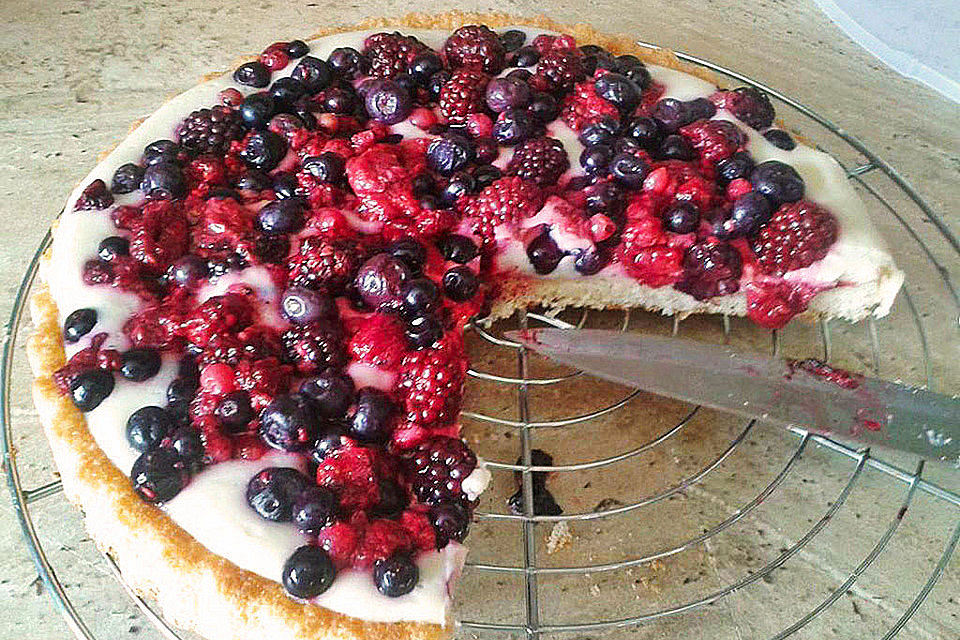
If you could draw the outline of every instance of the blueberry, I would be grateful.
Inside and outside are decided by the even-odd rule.
[[[503,145],[514,146],[533,136],[537,130],[537,124],[534,117],[527,110],[519,109],[511,109],[502,113],[494,124],[492,135],[497,142]]]
[[[160,354],[157,350],[149,348],[133,348],[121,354],[121,364],[119,372],[122,377],[128,380],[139,382],[152,378],[159,372],[162,362]]]
[[[273,190],[278,199],[284,199],[294,197],[299,186],[296,176],[290,173],[278,173],[273,180]]]
[[[316,438],[320,429],[319,418],[312,403],[306,396],[300,394],[278,395],[261,413],[259,432],[263,440],[273,448],[289,451],[300,451],[309,447]]]
[[[658,148],[661,140],[661,132],[657,121],[649,117],[639,117],[630,122],[625,130],[626,136],[640,144],[644,149],[651,150]]]
[[[576,256],[574,264],[575,270],[582,275],[587,276],[594,275],[603,269],[609,262],[609,255],[605,252],[598,250],[581,250]]]
[[[605,73],[595,80],[594,85],[597,95],[610,102],[622,112],[626,113],[631,111],[639,104],[641,97],[641,90],[636,83],[625,76],[617,73]]]
[[[430,313],[422,315],[418,315],[412,318],[407,324],[405,331],[406,338],[411,348],[416,349],[422,349],[431,347],[439,340],[443,337],[443,326],[436,316]]]
[[[333,183],[337,183],[341,181],[345,174],[345,159],[340,155],[331,151],[326,151],[317,156],[310,156],[303,161],[303,170],[321,182]]]
[[[363,301],[372,308],[394,308],[399,305],[402,285],[410,276],[410,271],[402,261],[386,253],[381,253],[367,260],[358,270],[355,281],[357,289]]]
[[[329,318],[335,315],[336,309],[333,299],[325,293],[300,287],[289,287],[281,294],[280,307],[281,315],[291,323],[297,325],[306,325],[325,318]]]
[[[189,474],[183,461],[174,449],[167,447],[160,447],[141,454],[134,463],[130,473],[130,478],[135,492],[145,501],[153,503],[160,503],[168,501],[176,496],[186,485],[189,480]]]
[[[277,111],[277,106],[276,102],[272,96],[266,93],[257,93],[247,97],[239,110],[243,124],[248,128],[253,129],[265,129],[273,116]]]
[[[372,387],[365,387],[358,390],[356,394],[354,413],[350,420],[350,435],[359,441],[364,443],[383,444],[389,439],[392,427],[392,418],[396,409],[395,405],[390,396],[385,392]]]
[[[387,247],[387,253],[401,260],[410,269],[411,273],[417,273],[421,272],[427,259],[427,255],[425,247],[418,241],[410,237],[406,237],[395,241]]]
[[[209,275],[209,271],[207,261],[193,254],[188,254],[180,258],[169,267],[166,274],[168,281],[184,287],[194,287]]]
[[[142,179],[144,168],[132,163],[127,163],[120,166],[114,173],[112,180],[111,190],[117,194],[124,194],[132,192],[139,188]]]
[[[162,162],[168,162],[181,165],[185,155],[183,148],[171,140],[161,139],[153,142],[147,145],[144,150],[143,157],[144,163],[148,166]]]
[[[330,66],[324,61],[311,56],[307,56],[302,58],[292,72],[290,77],[301,82],[305,88],[307,93],[312,94],[316,93],[326,88],[330,84],[333,74]]]
[[[518,108],[526,106],[531,100],[531,92],[528,84],[518,80],[507,78],[494,78],[488,83],[485,96],[488,107],[494,112],[499,113],[512,108]]]
[[[309,51],[309,46],[303,40],[292,40],[283,47],[284,52],[291,58],[299,58],[305,56]]]
[[[443,70],[437,73],[432,76],[426,86],[428,92],[433,100],[437,100],[441,89],[451,78],[451,72]]]
[[[754,161],[748,152],[740,151],[717,163],[716,170],[718,181],[722,184],[728,183],[736,179],[746,179],[752,171],[755,165]]]
[[[580,154],[579,161],[586,173],[592,175],[605,174],[608,166],[613,156],[613,150],[608,144],[596,144],[585,148]]]
[[[512,60],[512,65],[518,67],[531,67],[535,65],[539,62],[540,56],[539,52],[532,46],[518,48]]]
[[[665,160],[678,160],[689,161],[696,158],[696,154],[694,149],[684,136],[672,134],[664,138],[657,152],[657,158]]]
[[[331,491],[325,488],[317,486],[308,486],[295,500],[292,507],[292,520],[303,534],[315,536],[321,529],[334,521],[337,507],[337,499]]]
[[[267,172],[275,168],[284,157],[287,151],[287,143],[283,137],[271,131],[258,131],[250,136],[239,155],[249,167]]]
[[[409,92],[394,81],[388,80],[377,81],[375,86],[370,89],[365,98],[365,107],[370,118],[382,124],[392,125],[402,121],[410,114],[413,104]]]
[[[288,110],[293,106],[297,99],[306,94],[306,88],[302,82],[291,77],[282,77],[273,82],[268,91],[269,95],[274,99],[281,110]]]
[[[527,107],[527,112],[529,113],[541,123],[548,123],[553,121],[559,116],[560,106],[557,100],[553,95],[543,92],[534,92]]]
[[[620,65],[619,71],[625,76],[635,83],[642,91],[648,88],[652,82],[652,78],[648,69],[641,63],[636,64]]]
[[[508,30],[499,34],[500,41],[505,51],[510,52],[515,51],[523,45],[527,36],[522,30]]]
[[[517,68],[512,70],[503,77],[513,80],[521,81],[528,84],[533,75],[529,70],[522,68]]]
[[[681,127],[691,122],[687,103],[673,98],[665,98],[658,101],[654,107],[652,114],[653,118],[657,121],[663,130],[669,132],[674,132]]]
[[[769,221],[774,210],[769,200],[761,194],[752,191],[744,194],[737,198],[732,207],[730,217],[721,223],[716,230],[716,235],[721,238],[731,238],[748,236],[753,234]]]
[[[709,99],[702,97],[685,102],[687,117],[690,122],[711,118],[716,114],[717,108]]]
[[[254,417],[250,395],[245,391],[239,390],[227,393],[218,401],[214,411],[214,414],[229,432],[239,432],[245,430],[246,426]]]
[[[398,75],[393,78],[393,81],[410,95],[414,93],[418,87],[418,81],[416,77],[412,75],[407,74],[405,75]]]
[[[159,199],[179,199],[187,194],[187,185],[180,167],[174,163],[160,162],[146,168],[140,187],[147,197]]]
[[[428,278],[422,277],[409,280],[403,286],[401,290],[401,303],[404,310],[410,314],[415,314],[435,310],[440,300],[440,291],[436,284]]]
[[[323,92],[317,103],[322,112],[346,115],[353,112],[357,104],[357,97],[355,93],[350,90],[338,87],[331,87]]]
[[[285,467],[269,467],[262,470],[251,478],[246,489],[246,501],[260,516],[267,520],[275,522],[288,522],[292,520],[294,503],[297,499],[311,484],[309,479],[296,469]]]
[[[616,137],[619,130],[619,122],[611,118],[604,117],[595,122],[584,127],[579,134],[578,139],[583,145],[588,147],[599,144],[611,144]]]
[[[417,54],[410,63],[408,69],[408,73],[417,83],[426,84],[435,73],[443,70],[443,62],[437,54],[431,51]]]
[[[785,131],[778,129],[770,129],[763,133],[764,138],[776,147],[785,150],[792,150],[796,147],[796,143],[790,135]]]
[[[461,196],[468,194],[474,191],[476,187],[476,180],[472,175],[464,172],[460,172],[452,176],[450,180],[444,188],[440,195],[440,202],[447,207],[453,207]]]
[[[243,64],[234,71],[233,78],[237,83],[258,88],[266,87],[269,83],[271,75],[270,70],[260,62],[255,61]]]
[[[456,134],[448,134],[432,141],[427,150],[427,160],[430,167],[439,174],[447,176],[464,167],[473,159],[473,150],[468,139]]]
[[[258,229],[268,234],[282,234],[293,233],[302,229],[307,208],[306,202],[301,198],[294,197],[281,200],[275,200],[267,203],[257,212],[255,222]]]
[[[255,170],[248,170],[239,176],[236,180],[234,186],[241,191],[253,191],[257,192],[270,189],[272,188],[272,180],[269,175],[261,171]]]
[[[355,387],[351,377],[341,372],[331,368],[314,377],[305,380],[300,384],[299,393],[310,398],[318,414],[323,418],[332,420],[344,417],[348,408],[352,404],[355,392]]]
[[[318,464],[325,460],[329,455],[343,446],[343,439],[347,434],[347,428],[341,423],[329,423],[325,428],[323,433],[317,440],[310,451],[310,457],[314,462]]]
[[[609,182],[601,182],[586,188],[586,204],[588,209],[592,212],[603,212],[613,218],[619,218],[625,207],[625,202],[622,189],[615,183]]]
[[[479,191],[489,186],[494,182],[502,177],[502,173],[500,169],[491,164],[479,165],[474,169],[472,174],[475,181],[475,189]]]
[[[467,267],[462,266],[449,269],[444,275],[442,279],[443,289],[446,297],[456,302],[464,302],[472,298],[476,293],[479,287],[479,281],[475,273]]]
[[[188,470],[195,473],[201,468],[205,452],[199,432],[190,427],[181,427],[176,429],[169,435],[168,444],[179,456],[181,460]]]
[[[389,558],[378,560],[374,566],[374,581],[379,592],[389,597],[399,597],[410,593],[415,587],[419,580],[419,569],[410,556],[405,554],[397,554]]]
[[[189,407],[190,402],[196,394],[197,388],[197,382],[183,377],[177,377],[168,385],[166,393],[167,403],[168,410],[178,413],[186,413]]]
[[[804,194],[805,186],[803,180],[793,167],[782,162],[771,160],[757,165],[752,171],[749,179],[755,191],[766,197],[775,207],[783,203],[794,202],[802,198]]]
[[[78,409],[83,412],[88,412],[95,409],[112,393],[115,383],[114,377],[110,372],[99,369],[89,369],[78,374],[70,383],[71,398]]]
[[[128,419],[126,425],[126,437],[129,444],[139,452],[145,452],[159,447],[162,441],[168,436],[175,426],[173,417],[163,408],[155,406],[146,406],[135,411]]]
[[[396,481],[389,479],[385,479],[380,482],[378,486],[379,498],[378,502],[373,508],[372,515],[381,518],[395,518],[399,517],[408,504],[408,497],[404,490]]]
[[[341,47],[333,50],[328,58],[327,62],[330,68],[343,79],[351,80],[365,72],[365,66],[363,56],[355,49],[351,47]]]
[[[531,242],[526,249],[527,255],[536,272],[541,275],[545,275],[554,271],[557,267],[559,263],[565,255],[559,248],[546,229]]]
[[[296,598],[309,599],[319,596],[330,588],[336,576],[336,570],[332,561],[327,553],[317,546],[307,545],[298,548],[284,564],[282,575],[282,583],[287,592]]]
[[[448,260],[461,264],[466,264],[475,258],[479,253],[479,249],[475,243],[469,238],[465,236],[457,234],[451,234],[440,237],[436,242],[437,247],[443,257]]]
[[[610,173],[618,183],[627,188],[634,189],[639,189],[643,184],[643,182],[649,172],[649,167],[644,160],[630,153],[622,153],[615,156],[610,163],[609,168]]]
[[[64,338],[67,343],[74,343],[78,342],[80,338],[90,332],[97,323],[98,315],[94,309],[90,308],[81,308],[70,313],[65,320],[64,327]]]
[[[666,230],[674,233],[683,234],[693,232],[698,228],[700,220],[700,213],[697,207],[693,203],[686,201],[681,201],[672,204],[666,208],[663,214],[663,225]]]
[[[469,528],[469,515],[467,511],[462,505],[455,503],[442,503],[431,507],[429,513],[430,519],[437,538],[437,546],[443,548],[451,540],[461,542],[466,538]]]

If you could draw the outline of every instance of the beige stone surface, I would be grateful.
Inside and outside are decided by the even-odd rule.
[[[111,2],[103,0],[3,1],[0,10],[0,217],[6,231],[0,244],[1,313],[6,317],[25,266],[72,185],[94,165],[97,153],[122,137],[131,122],[212,70],[227,69],[238,54],[311,32],[316,26],[432,8],[434,3],[386,1],[378,4],[274,1],[235,3],[218,0]],[[960,229],[960,112],[957,105],[894,73],[853,44],[808,0],[700,0],[558,3],[516,1],[465,4],[454,8],[549,14],[560,21],[580,21],[711,59],[779,89],[839,124],[895,167],[955,233]],[[547,623],[610,619],[682,605],[751,575],[795,543],[828,511],[854,470],[851,462],[811,444],[773,496],[722,534],[682,552],[620,572],[541,577],[541,621]],[[870,551],[897,512],[906,487],[869,468],[859,478],[845,505],[809,546],[764,579],[697,611],[625,630],[546,636],[569,638],[759,638],[772,636],[828,596]],[[612,562],[672,547],[727,519],[772,481],[797,447],[796,437],[758,425],[708,477],[630,515],[570,523],[572,541],[548,556],[545,545],[553,523],[536,527],[539,560],[550,567]],[[883,636],[921,588],[960,515],[957,509],[920,493],[887,550],[861,579],[798,638],[870,638]],[[700,415],[672,439],[631,459],[599,470],[557,474],[549,483],[567,513],[608,509],[664,492],[713,463],[744,427],[718,416]],[[34,515],[66,589],[100,638],[160,637],[124,596],[83,531],[77,513],[56,497],[37,503]],[[671,427],[686,408],[641,394],[620,412],[574,428],[534,430],[533,442],[554,454],[559,465],[583,462],[635,448]],[[69,631],[40,589],[7,496],[0,503],[0,639],[33,640],[70,637]],[[908,283],[928,334],[932,373],[943,390],[958,392],[956,308],[919,246],[880,205],[870,208],[908,274]],[[467,571],[460,606],[463,618],[518,622],[524,616],[520,577]],[[923,382],[920,342],[902,298],[889,320],[878,323],[880,375]],[[37,437],[24,366],[15,367],[12,411],[25,486],[39,486],[55,477],[44,443]],[[545,421],[601,407],[626,392],[597,382],[578,379],[531,392],[532,418]],[[902,637],[945,640],[960,635],[960,565],[955,561]],[[878,171],[866,178],[914,228],[955,282],[960,271],[957,259],[935,229]],[[512,522],[478,522],[471,538],[475,562],[512,565],[522,560],[522,545]],[[517,431],[468,420],[467,433],[489,459],[512,462],[518,449]],[[846,365],[868,370],[873,363],[864,326],[834,326],[834,357]],[[470,409],[516,420],[516,391],[477,383],[469,391]],[[795,326],[783,333],[785,353],[817,356],[820,342],[814,326]],[[516,358],[473,341],[476,367],[510,376],[516,371]],[[513,487],[509,472],[498,472],[482,509],[501,513]],[[711,340],[723,338],[718,319],[694,319],[681,324],[681,334]],[[806,125],[803,132],[853,166],[861,160],[820,129]],[[734,341],[748,348],[766,348],[770,337],[734,321]],[[670,331],[670,321],[636,313],[632,326],[658,332]],[[927,468],[934,481],[957,490],[957,472]],[[535,360],[534,374],[557,373],[552,366]]]

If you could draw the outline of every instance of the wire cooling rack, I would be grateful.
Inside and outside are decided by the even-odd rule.
[[[906,629],[908,637],[939,639],[960,637],[960,576],[952,558],[960,537],[960,500],[957,471],[860,449],[798,429],[789,433],[599,382],[557,367],[498,336],[503,323],[491,328],[473,326],[465,431],[495,474],[478,510],[458,603],[459,637],[548,638],[650,637],[773,638],[802,637],[893,638]],[[679,53],[680,59],[763,90],[788,111],[787,125],[795,124],[844,166],[908,277],[890,316],[882,321],[797,323],[771,335],[744,321],[729,317],[665,318],[646,313],[567,312],[562,318],[529,312],[519,319],[520,326],[606,326],[724,342],[796,356],[813,356],[878,375],[955,393],[960,389],[956,360],[960,298],[954,283],[960,245],[948,226],[894,169],[849,134],[812,110],[757,82],[702,59]],[[59,480],[26,487],[23,474],[52,467],[34,415],[24,408],[29,379],[22,347],[23,315],[49,233],[27,270],[11,313],[2,360],[2,441],[7,481],[24,536],[44,587],[76,638],[120,637],[94,614],[88,587],[57,577],[74,569],[44,534],[66,510]],[[113,560],[106,553],[96,560],[120,585],[140,613],[123,604],[128,619],[148,620],[161,638],[195,637],[173,629],[124,583]],[[558,516],[534,515],[534,473],[548,473],[551,490],[565,511]],[[548,467],[531,464],[537,447],[561,459]],[[504,499],[519,486],[523,514],[510,513]]]

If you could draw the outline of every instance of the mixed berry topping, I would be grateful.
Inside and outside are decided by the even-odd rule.
[[[178,368],[162,406],[143,407],[129,416],[125,435],[139,456],[130,476],[135,490],[148,502],[171,501],[202,468],[232,459],[256,460],[276,449],[303,463],[299,468],[269,466],[250,478],[245,497],[258,517],[298,527],[307,541],[286,562],[281,580],[291,595],[308,600],[326,591],[342,569],[366,569],[379,592],[394,598],[411,592],[418,580],[417,555],[465,539],[475,502],[462,485],[478,466],[477,457],[457,435],[467,363],[461,337],[465,323],[488,309],[499,275],[521,267],[545,276],[569,264],[569,277],[624,273],[648,287],[671,287],[703,301],[745,289],[751,318],[772,327],[804,309],[810,296],[779,277],[823,258],[838,236],[833,215],[804,197],[804,181],[788,163],[755,161],[744,125],[755,128],[780,149],[793,148],[789,134],[772,128],[773,108],[764,93],[748,87],[688,101],[672,99],[636,56],[618,56],[565,35],[537,37],[470,24],[453,32],[438,52],[400,32],[371,34],[359,49],[342,46],[320,60],[303,41],[276,42],[236,70],[216,105],[202,105],[111,176],[86,185],[76,203],[77,215],[109,215],[118,231],[102,240],[82,270],[85,284],[133,293],[143,305],[123,326],[126,351],[104,348],[106,333],[95,334],[97,309],[74,309],[64,322],[64,341],[83,345],[53,379],[81,411],[94,411],[116,386],[155,379],[164,364]],[[541,474],[535,475],[535,513],[559,514]],[[501,263],[505,253],[527,263]]]

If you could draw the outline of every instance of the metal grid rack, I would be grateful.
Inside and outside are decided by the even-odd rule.
[[[652,495],[608,507],[553,516],[534,515],[533,472],[550,472],[556,476],[610,469],[675,442],[701,411],[689,407],[681,419],[643,443],[618,453],[581,462],[542,467],[531,465],[535,436],[549,429],[567,433],[627,409],[642,393],[630,390],[605,406],[573,415],[537,419],[532,408],[531,393],[575,380],[579,372],[532,375],[534,356],[483,326],[472,326],[478,340],[490,349],[512,352],[514,372],[469,371],[475,382],[508,388],[515,398],[515,418],[465,410],[464,420],[513,432],[519,443],[520,465],[505,459],[487,461],[494,474],[519,475],[523,516],[484,503],[476,515],[477,526],[511,525],[519,532],[520,558],[515,561],[469,561],[464,580],[473,576],[517,579],[521,601],[517,620],[502,621],[494,611],[467,614],[459,627],[463,637],[580,638],[582,634],[620,634],[703,611],[754,584],[771,579],[773,572],[804,552],[841,511],[868,470],[876,472],[888,490],[902,489],[904,494],[885,529],[859,563],[838,575],[824,597],[817,596],[807,611],[779,625],[773,639],[793,637],[833,607],[881,557],[900,529],[907,511],[919,493],[928,496],[950,527],[939,549],[929,551],[935,559],[915,595],[881,633],[882,639],[894,638],[906,626],[947,571],[960,537],[960,494],[926,479],[922,462],[911,472],[864,451],[796,428],[783,466],[751,497],[717,522],[697,522],[695,535],[628,558],[557,565],[543,562],[537,528],[562,523],[590,523],[621,518],[637,522],[649,507],[661,504],[697,487],[766,428],[751,421],[734,429],[732,439],[698,469]],[[954,362],[942,363],[934,344],[956,345],[960,298],[950,274],[960,255],[960,245],[949,228],[897,172],[855,138],[810,109],[765,86],[715,64],[680,53],[680,60],[702,66],[730,79],[758,87],[803,119],[802,127],[819,126],[833,135],[828,151],[846,167],[849,178],[899,235],[914,243],[895,254],[909,275],[898,304],[903,316],[882,322],[866,321],[862,328],[823,321],[816,326],[816,339],[803,345],[806,354],[830,360],[852,329],[860,330],[864,348],[858,361],[876,375],[899,376],[911,369],[909,363],[894,361],[892,368],[879,339],[888,323],[898,323],[893,334],[916,349],[910,358],[919,382],[946,391],[956,391],[953,380],[938,384],[939,380],[957,376]],[[692,598],[657,608],[637,606],[627,615],[587,616],[571,621],[553,619],[546,611],[541,581],[554,578],[611,574],[643,568],[710,544],[724,533],[752,518],[796,474],[801,460],[814,449],[827,452],[830,464],[849,473],[839,492],[812,524],[764,564]],[[12,370],[23,358],[14,351],[41,254],[50,243],[49,233],[27,270],[13,308],[4,345],[0,391],[3,424],[2,441],[7,481],[25,538],[44,586],[76,638],[97,639],[61,582],[36,529],[30,507],[41,501],[62,497],[59,481],[29,489],[22,486],[13,431],[38,432],[32,420],[12,419]],[[104,554],[105,565],[162,637],[172,640],[182,637],[124,583],[114,561]],[[520,318],[521,325],[583,326],[599,315],[583,312],[571,322],[531,312]],[[735,335],[735,319],[720,317],[719,336],[727,342]],[[937,285],[935,290],[915,290],[912,278],[920,270],[919,280]],[[782,333],[772,332],[772,351],[779,354],[783,343]],[[615,322],[624,330],[633,330],[630,313]],[[668,332],[680,333],[681,320],[673,317]],[[869,175],[880,176],[880,183],[866,180]],[[923,228],[920,222],[932,224],[933,232]],[[922,258],[914,267],[909,256]]]

